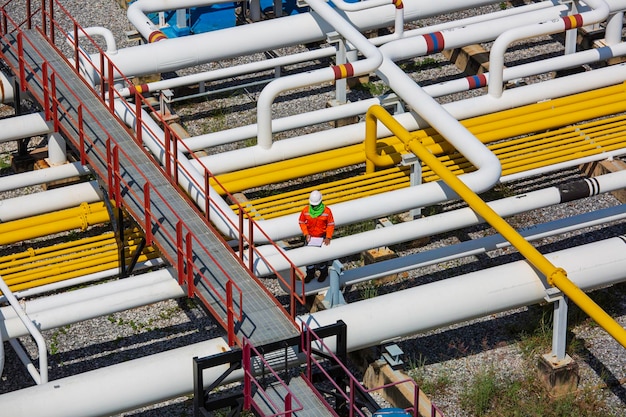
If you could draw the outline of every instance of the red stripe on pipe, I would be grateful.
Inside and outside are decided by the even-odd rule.
[[[167,39],[167,37],[163,32],[159,31],[154,31],[149,35],[148,40],[149,43],[154,43],[162,40]]]
[[[564,22],[565,26],[566,31],[567,30],[575,28],[580,27],[583,25],[583,18],[580,14],[576,14],[574,15],[566,16],[562,18]]]
[[[483,87],[487,85],[487,80],[486,76],[482,74],[466,77],[468,84],[470,89],[473,89]]]
[[[402,9],[403,7],[403,1],[401,0],[392,0],[392,5],[393,3],[397,10],[398,9]]]
[[[335,79],[340,79],[344,78],[351,77],[354,75],[354,70],[352,64],[348,63],[332,67],[334,74]]]
[[[423,36],[426,41],[427,45],[427,53],[441,52],[444,48],[444,38],[441,32],[436,32],[424,35]]]

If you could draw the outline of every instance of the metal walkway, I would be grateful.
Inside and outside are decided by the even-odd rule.
[[[197,294],[223,325],[228,322],[228,309],[225,304],[227,283],[231,279],[241,292],[233,297],[236,310],[242,312],[234,330],[239,340],[243,335],[258,345],[299,335],[299,331],[293,321],[266,290],[262,288],[242,265],[233,252],[171,183],[149,155],[139,146],[123,124],[112,115],[107,107],[40,33],[34,30],[24,30],[23,57],[25,61],[27,88],[43,107],[46,94],[40,80],[44,78],[44,65],[48,76],[55,73],[56,81],[55,96],[65,112],[57,116],[61,130],[77,150],[83,145],[88,164],[106,188],[107,176],[111,175],[109,158],[111,137],[119,148],[119,180],[122,185],[121,194],[124,207],[140,225],[145,225],[147,216],[151,220],[151,232],[155,243],[164,255],[178,270],[179,275],[188,274],[191,266]],[[2,57],[14,69],[20,68],[16,36],[4,35],[2,46]],[[193,258],[193,267],[180,260],[181,243],[176,241],[182,227],[194,240],[193,252],[185,255],[185,262]],[[82,133],[75,121],[82,119]],[[151,191],[145,192],[147,182]],[[81,137],[87,138],[82,145]],[[107,190],[111,195],[115,190]]]

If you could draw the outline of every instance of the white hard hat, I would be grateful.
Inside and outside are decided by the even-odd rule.
[[[322,194],[317,190],[315,190],[311,192],[309,199],[309,203],[311,206],[315,206],[319,205],[322,201]]]

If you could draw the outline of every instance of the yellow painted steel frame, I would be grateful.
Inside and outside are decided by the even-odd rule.
[[[404,142],[406,148],[412,152],[427,165],[471,207],[476,213],[482,217],[516,248],[526,259],[546,277],[548,283],[558,288],[623,346],[626,347],[626,330],[591,299],[567,277],[566,271],[555,266],[501,217],[442,163],[423,145],[417,140],[381,106],[375,105],[368,110],[366,117],[366,143],[375,143],[377,134],[376,130],[377,120],[382,123]],[[379,155],[370,155],[369,157],[377,158]]]

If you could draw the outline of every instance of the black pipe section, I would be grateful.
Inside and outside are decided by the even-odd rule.
[[[600,190],[600,186],[598,180],[595,178],[590,178],[568,184],[558,186],[560,197],[560,203],[568,202],[587,197],[599,194]]]

